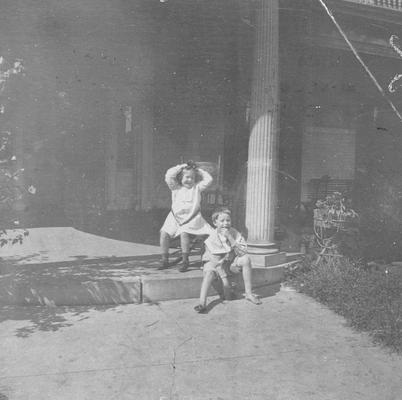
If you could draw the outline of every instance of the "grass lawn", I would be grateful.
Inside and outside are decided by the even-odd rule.
[[[397,352],[402,354],[402,267],[386,267],[370,270],[358,265],[345,258],[340,258],[330,264],[323,262],[315,265],[307,258],[287,272],[287,282],[301,292],[309,295],[344,317],[352,327],[360,331],[368,332],[376,343],[382,344]]]

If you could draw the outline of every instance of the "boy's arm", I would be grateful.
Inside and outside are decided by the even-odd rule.
[[[179,188],[181,184],[177,181],[176,177],[179,172],[184,168],[186,164],[181,164],[176,166],[175,166],[168,169],[165,175],[165,181],[167,184],[170,190],[174,190]]]
[[[235,250],[236,253],[239,253],[236,255],[243,255],[247,253],[247,244],[243,236],[236,230],[232,228],[231,228],[228,235],[228,239],[231,247]]]
[[[211,185],[213,181],[213,177],[206,171],[200,168],[198,168],[198,171],[201,176],[201,180],[198,184],[200,191],[202,191],[206,189]]]

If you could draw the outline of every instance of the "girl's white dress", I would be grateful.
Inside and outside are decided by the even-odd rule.
[[[191,188],[187,188],[183,186],[177,181],[176,177],[184,165],[179,165],[169,169],[166,173],[165,180],[172,193],[172,206],[171,211],[168,215],[160,231],[168,233],[171,237],[175,237],[179,235],[183,232],[195,235],[208,235],[213,231],[212,227],[208,224],[202,216],[200,211],[201,201],[201,194],[212,182],[212,176],[207,172],[201,169],[196,170],[200,173],[202,179]],[[198,212],[190,221],[183,225],[179,225],[180,221],[185,221],[196,209]]]

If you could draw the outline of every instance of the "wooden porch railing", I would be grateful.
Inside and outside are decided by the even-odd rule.
[[[399,11],[402,11],[402,0],[342,0],[345,1],[365,5],[383,8]]]

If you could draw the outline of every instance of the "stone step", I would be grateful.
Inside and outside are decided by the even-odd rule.
[[[196,298],[199,296],[202,279],[202,271],[198,270],[183,274],[167,276],[145,276],[141,278],[142,286],[142,302],[153,302],[165,300]],[[276,265],[278,266],[264,267],[257,267],[253,268],[253,288],[255,289],[278,284],[283,280],[284,270],[287,264]],[[234,276],[235,291],[241,292],[245,289],[240,273]],[[211,288],[209,295],[217,293]]]
[[[286,253],[284,252],[276,252],[278,253],[265,254],[267,255],[249,254],[249,255],[251,259],[253,266],[258,267],[269,267],[286,263],[287,259]]]
[[[304,255],[304,253],[296,252],[292,252],[294,253],[286,253],[286,262],[301,261],[301,260]]]
[[[28,267],[24,268],[20,267],[14,271],[10,269],[0,276],[0,305],[36,305],[51,306],[106,305],[148,302],[156,302],[165,300],[195,298],[199,296],[202,279],[199,260],[192,263],[190,270],[185,273],[180,273],[176,268],[160,271],[156,270],[159,263],[159,255],[152,258],[146,258],[113,264],[109,262],[96,264],[90,263],[82,265],[62,266],[43,265],[32,268]],[[276,292],[283,278],[284,270],[288,264],[284,263],[273,266],[253,268],[253,290],[260,295]],[[236,276],[235,283],[236,291],[241,295],[244,288],[241,276]],[[215,294],[212,288],[210,294]]]

